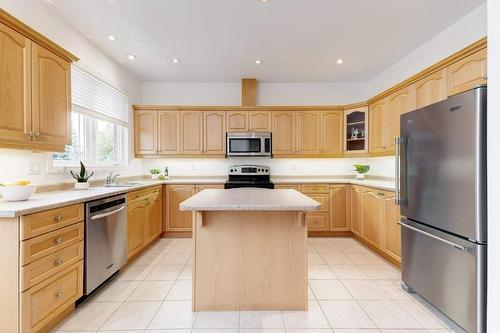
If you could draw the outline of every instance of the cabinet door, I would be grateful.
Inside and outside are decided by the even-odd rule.
[[[400,116],[415,109],[415,85],[409,85],[411,86],[402,89],[394,93],[387,98],[387,102],[386,104],[387,108],[388,122],[388,139],[386,151],[395,152],[395,142],[396,138],[400,136]]]
[[[271,112],[269,111],[253,111],[249,112],[250,131],[255,132],[270,132],[271,130]]]
[[[71,86],[70,82],[71,70],[71,64],[44,48],[34,43],[32,43],[32,116],[33,130],[36,134],[35,141],[44,145],[59,146],[64,150],[64,145],[71,143]]]
[[[421,108],[426,106],[447,99],[447,70],[443,69],[424,78],[420,80],[415,83],[416,97],[416,109]]]
[[[353,154],[368,153],[368,126],[369,122],[368,118],[368,107],[362,107],[360,108],[350,109],[344,111],[344,129],[343,134],[344,150],[344,154]]]
[[[381,247],[382,239],[382,218],[383,214],[382,209],[382,197],[379,193],[374,190],[368,190],[363,193],[362,198],[362,234],[367,241],[371,242],[374,246]]]
[[[354,233],[358,235],[362,235],[362,220],[363,216],[362,211],[362,193],[363,193],[362,189],[354,185],[351,189],[351,228]]]
[[[152,196],[147,199],[147,215],[146,242],[149,243],[161,234],[162,230],[162,215],[163,217],[162,210],[162,194],[161,189],[159,195]]]
[[[374,104],[370,105],[369,118],[369,152],[371,153],[384,152],[387,147],[387,116],[387,112],[386,99],[379,101]]]
[[[331,212],[331,216],[330,231],[344,231],[349,230],[349,219],[347,206],[349,201],[349,194],[348,185],[335,185],[330,187]]]
[[[190,197],[195,194],[195,185],[172,185],[168,187],[168,231],[190,231],[192,227],[192,211],[180,211],[179,207],[180,203],[181,203]]]
[[[227,114],[227,131],[230,132],[248,132],[249,130],[248,117],[248,112],[244,111],[228,111]]]
[[[221,155],[225,154],[226,140],[226,112],[216,112],[208,111],[204,113],[204,153],[207,154]]]
[[[301,154],[318,154],[320,150],[320,143],[321,113],[312,111],[299,111],[297,114],[297,130],[296,153]]]
[[[284,155],[291,154],[295,153],[295,112],[291,111],[272,111],[272,149],[274,155]]]
[[[447,74],[448,86],[448,97],[473,88],[479,85],[487,83],[487,49],[485,48],[449,66]]]
[[[179,111],[158,111],[157,118],[158,116],[158,138],[157,136],[158,144],[157,153],[165,155],[178,154],[180,153],[180,121],[179,117],[180,113]]]
[[[6,26],[0,23],[0,144],[25,143],[29,143],[31,137],[27,134],[31,131],[31,43],[27,38]]]
[[[320,150],[321,154],[342,154],[343,150],[343,118],[344,116],[342,111],[326,111],[322,113],[321,119]]]
[[[399,206],[396,205],[394,201],[394,195],[390,194],[385,196],[384,201],[384,233],[385,239],[384,250],[390,255],[400,262],[401,259],[401,227],[397,223],[400,219],[400,211]]]
[[[128,205],[128,258],[132,257],[144,247],[146,243],[146,225],[147,207],[146,200],[142,200]]]
[[[135,131],[134,135],[135,147],[135,153],[139,155],[146,154],[156,154],[157,152],[158,123],[157,118],[158,115],[156,110],[135,110],[134,125]]]
[[[181,111],[181,150],[182,154],[203,154],[203,113],[199,111]]]

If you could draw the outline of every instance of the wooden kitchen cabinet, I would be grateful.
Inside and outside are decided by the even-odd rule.
[[[151,243],[155,239],[161,235],[162,231],[163,204],[162,190],[160,186],[160,192],[156,194],[153,194],[146,199],[147,216],[146,225],[146,243]]]
[[[304,194],[321,204],[320,210],[306,213],[306,223],[310,231],[330,231],[330,188],[328,184],[308,184],[306,185],[302,185],[301,189]]]
[[[249,126],[248,111],[228,111],[227,114],[227,131],[230,132],[248,132],[249,130]]]
[[[180,137],[180,111],[158,111],[157,116],[157,140],[158,144],[157,146],[156,153],[162,155],[172,155],[179,154],[181,150]],[[148,126],[150,121],[154,122],[154,118],[148,121]],[[154,133],[150,136],[154,137]]]
[[[208,111],[204,113],[204,154],[215,155],[224,155],[226,152],[226,112]]]
[[[321,113],[313,111],[298,111],[297,114],[297,119],[296,121],[297,125],[296,134],[297,132],[296,143],[296,154],[312,154],[314,155],[319,154],[320,150],[321,120]]]
[[[0,96],[0,142],[3,144],[30,144],[30,139],[29,132],[31,129],[31,48],[32,42],[21,34],[5,25],[0,22],[0,43],[1,47],[0,58]]]
[[[400,262],[401,260],[401,226],[396,222],[400,222],[400,208],[395,203],[395,197],[393,192],[385,192],[385,196],[383,199],[383,241],[382,245],[385,252],[396,260]]]
[[[418,109],[426,106],[447,99],[447,69],[444,69],[432,74],[431,74],[415,83],[415,89],[416,109]]]
[[[295,153],[295,140],[296,136],[295,125],[295,111],[272,111],[272,145],[273,155],[289,155]]]
[[[343,153],[343,121],[344,115],[343,111],[324,111],[321,113],[320,136],[320,153],[328,155],[339,155]]]
[[[250,111],[249,114],[249,128],[251,132],[271,132],[271,112],[269,111]]]
[[[387,118],[387,107],[386,98],[376,102],[370,106],[369,113],[369,153],[379,153],[384,152],[387,148],[387,128],[388,123]]]
[[[157,142],[158,140],[158,112],[155,110],[146,110],[136,109],[134,116],[134,123],[135,131],[134,135],[135,147],[135,153],[140,155],[144,155],[157,154],[158,146]]]
[[[295,190],[299,192],[301,192],[301,185],[297,184],[276,184],[275,187],[275,189],[291,189]]]
[[[203,121],[203,112],[199,111],[181,111],[181,154],[202,154],[204,151],[204,137],[203,130],[204,132]]]
[[[367,189],[362,195],[362,234],[366,240],[367,240],[375,246],[380,247],[382,239],[382,218],[383,202],[382,204],[383,193],[379,192],[375,189]]]
[[[351,189],[350,205],[351,215],[350,214],[351,220],[351,229],[354,234],[358,235],[362,235],[363,231],[362,226],[363,213],[362,198],[363,192],[363,188],[356,186],[352,186]]]
[[[369,127],[368,116],[369,114],[368,107],[362,107],[358,108],[350,109],[344,111],[344,118],[343,133],[344,149],[343,154],[358,154],[367,153],[369,148],[368,145],[368,131]]]
[[[388,132],[387,135],[388,141],[385,145],[386,151],[393,152],[395,151],[395,139],[400,136],[400,116],[408,112],[415,110],[415,86],[413,85],[408,86],[408,87],[401,89],[387,97],[386,105],[387,109]]]
[[[350,231],[350,213],[349,206],[350,200],[349,196],[350,192],[349,189],[349,185],[330,185],[330,208],[331,212],[330,223],[330,231]]]
[[[448,66],[447,70],[448,92],[448,97],[471,89],[479,85],[487,83],[487,49],[484,48]]]
[[[145,200],[140,200],[140,201],[132,203],[128,205],[128,258],[132,257],[141,250],[146,244],[146,224],[147,204]]]
[[[195,185],[196,193],[203,191],[201,190],[210,189],[224,189],[224,185],[220,184],[207,184],[205,185]]]
[[[166,204],[167,212],[167,231],[191,231],[192,227],[192,212],[188,211],[180,211],[179,207],[180,203],[181,203],[196,193],[196,189],[195,185],[167,185],[168,191],[168,199]]]

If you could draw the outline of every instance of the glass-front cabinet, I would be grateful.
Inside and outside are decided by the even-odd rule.
[[[348,154],[363,153],[368,153],[368,107],[363,107],[359,108],[346,110],[344,112],[345,121],[344,122],[345,126],[344,147],[344,152]]]

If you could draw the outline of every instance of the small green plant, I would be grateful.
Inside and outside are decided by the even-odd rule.
[[[352,166],[356,169],[354,170],[360,174],[364,174],[366,173],[370,170],[370,166],[368,165],[355,164]]]
[[[94,175],[94,172],[88,173],[83,163],[80,160],[80,165],[81,167],[79,175],[71,170],[70,171],[70,172],[73,178],[77,180],[77,182],[82,183],[84,183],[88,181],[88,179]]]
[[[160,169],[156,168],[154,168],[150,170],[150,173],[153,175],[159,175],[161,173]]]

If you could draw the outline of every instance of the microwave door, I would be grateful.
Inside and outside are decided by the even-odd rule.
[[[260,155],[262,150],[261,149],[261,138],[231,138],[227,141],[229,141],[228,148],[229,155]]]

